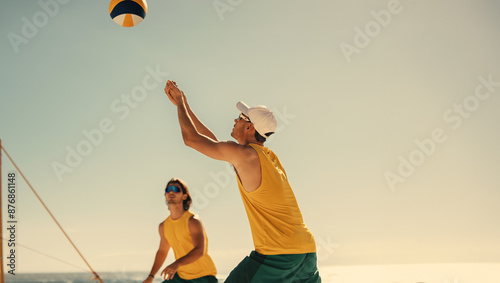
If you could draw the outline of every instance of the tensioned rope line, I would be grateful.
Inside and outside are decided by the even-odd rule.
[[[102,279],[99,276],[91,267],[87,261],[83,256],[71,239],[69,237],[62,227],[48,208],[34,189],[22,172],[10,156],[3,146],[0,145],[1,149],[6,155],[27,184],[32,191],[52,218],[59,228],[76,251],[80,256],[95,277],[95,278],[91,280],[97,280],[101,283],[103,283]]]

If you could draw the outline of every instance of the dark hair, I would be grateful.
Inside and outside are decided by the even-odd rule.
[[[189,190],[186,184],[182,179],[177,178],[173,178],[169,180],[166,187],[172,183],[176,183],[177,184],[181,187],[182,191],[183,194],[187,194],[187,198],[183,201],[183,208],[185,211],[189,210],[190,206],[192,202],[192,199],[190,195]]]
[[[255,132],[254,136],[255,138],[258,142],[262,142],[262,143],[266,141],[267,139],[267,138],[261,135],[256,131]],[[266,133],[266,135],[270,136],[271,135],[275,132],[268,132],[270,133]]]

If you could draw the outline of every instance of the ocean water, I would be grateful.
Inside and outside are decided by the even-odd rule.
[[[334,266],[320,267],[320,273],[324,283],[500,283],[500,263],[454,263],[452,264],[423,264],[391,265],[369,265],[347,266]],[[34,283],[79,283],[98,282],[96,281],[91,281],[91,273],[32,273],[28,274],[5,275],[5,282]],[[105,283],[130,283],[143,282],[148,272],[105,272],[99,274]],[[223,282],[224,276],[218,276],[219,282]],[[162,282],[161,278],[155,278],[155,283]],[[274,283],[272,282],[255,282],[258,283]]]
[[[28,273],[24,274],[17,274],[15,275],[5,274],[5,282],[27,283],[86,283],[93,282],[97,283],[100,281],[92,281],[93,276],[89,273]],[[142,282],[147,276],[149,272],[99,272],[99,275],[104,283],[133,283]],[[157,283],[164,281],[159,278],[155,278],[154,282]],[[220,282],[224,282],[221,279]]]

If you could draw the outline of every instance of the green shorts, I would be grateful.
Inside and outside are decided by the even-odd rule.
[[[252,250],[251,255],[244,258],[240,263],[229,275],[224,283],[275,283],[321,283],[321,279],[317,267],[317,260],[316,253],[298,254],[270,255],[264,255]]]
[[[177,273],[173,276],[175,277],[170,280],[165,280],[161,283],[216,283],[219,281],[213,276],[206,276],[199,278],[188,280],[182,279]]]

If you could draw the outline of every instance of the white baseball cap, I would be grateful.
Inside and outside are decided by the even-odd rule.
[[[272,111],[271,111],[265,106],[261,105],[250,107],[245,103],[240,101],[235,105],[242,113],[249,117],[250,121],[254,124],[254,127],[259,134],[264,137],[267,138],[276,131],[277,121]]]

